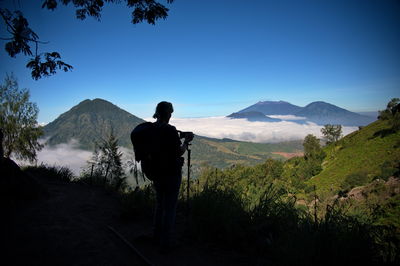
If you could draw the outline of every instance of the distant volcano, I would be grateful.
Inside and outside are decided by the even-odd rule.
[[[256,121],[273,122],[277,122],[282,120],[280,119],[272,118],[267,116],[260,112],[252,111],[248,111],[250,112],[243,112],[233,113],[227,116],[227,117],[234,118],[244,118],[250,121]]]
[[[284,101],[261,101],[244,109],[238,112],[239,113],[254,111],[263,113],[265,115],[292,115],[298,112],[303,108]]]
[[[245,118],[251,121],[266,121],[262,115],[268,116],[269,115],[290,115],[307,118],[304,120],[292,120],[288,119],[288,121],[299,123],[303,123],[307,121],[313,122],[320,125],[331,124],[340,124],[344,126],[364,126],[376,120],[375,118],[368,116],[355,113],[326,102],[320,101],[313,102],[304,107],[297,106],[284,101],[266,101],[262,102],[259,102],[244,109],[236,113],[231,114],[227,117],[236,118]],[[274,119],[269,117],[267,118]]]
[[[79,140],[80,148],[90,150],[94,148],[94,141],[104,139],[112,130],[114,134],[119,140],[121,146],[130,147],[130,133],[135,126],[143,122],[143,120],[135,116],[113,104],[103,99],[96,99],[92,100],[85,100],[73,107],[68,111],[62,114],[55,120],[44,127],[45,135],[48,139],[47,143],[51,145],[68,142],[72,139]]]

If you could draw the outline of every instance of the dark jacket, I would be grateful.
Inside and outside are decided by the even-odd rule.
[[[181,169],[183,163],[183,159],[181,156],[181,143],[178,132],[174,126],[167,124],[160,124],[156,122],[154,124],[156,128],[156,142],[154,146],[155,151],[154,154],[154,159],[158,166],[158,174],[172,174]]]

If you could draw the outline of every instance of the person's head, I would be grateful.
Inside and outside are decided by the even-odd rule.
[[[163,101],[159,103],[158,102],[155,113],[153,116],[153,118],[158,119],[156,120],[164,122],[168,123],[172,113],[173,113],[174,110],[173,109],[172,103],[164,101]]]

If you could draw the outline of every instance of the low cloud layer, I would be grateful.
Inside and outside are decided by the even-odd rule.
[[[308,119],[306,117],[302,117],[293,115],[268,115],[268,117],[275,118],[283,120],[304,120]]]
[[[80,172],[92,155],[92,152],[84,150],[78,148],[78,142],[75,140],[71,140],[70,142],[56,145],[54,146],[46,146],[39,152],[37,157],[38,161],[38,164],[43,163],[50,165],[67,166],[73,171],[75,175],[79,175]]]
[[[275,122],[251,122],[245,119],[232,119],[224,117],[208,117],[206,118],[172,118],[170,122],[172,125],[176,126],[178,130],[187,131],[192,131],[198,135],[221,139],[226,138],[243,141],[258,142],[266,143],[267,142],[277,142],[302,139],[308,134],[313,134],[322,138],[320,131],[322,127],[313,123],[298,124],[294,122],[287,121]],[[38,154],[38,163],[44,163],[50,165],[67,166],[78,176],[81,172],[83,168],[87,166],[87,161],[92,157],[92,152],[84,150],[78,148],[80,144],[75,140],[71,140],[70,142],[57,145],[51,147],[45,146]],[[129,149],[121,147],[120,150],[123,154],[123,162],[133,159],[133,152]],[[343,127],[343,134],[345,135],[357,130],[357,127]],[[287,117],[279,116],[280,119],[288,119],[293,120],[297,117]]]
[[[251,122],[245,119],[233,119],[225,117],[208,117],[206,118],[172,118],[170,123],[177,127],[178,130],[187,131],[193,131],[195,134],[215,138],[228,138],[241,141],[260,142],[264,143],[269,142],[277,142],[302,139],[308,134],[312,134],[318,137],[322,137],[321,128],[323,127],[311,122],[300,124],[291,121],[269,122]],[[346,135],[358,129],[356,127],[343,127],[343,134]],[[301,117],[284,117],[292,120],[297,119],[301,120]],[[283,119],[283,115],[278,118]]]

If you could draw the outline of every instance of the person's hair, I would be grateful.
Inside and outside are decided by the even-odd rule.
[[[157,119],[158,118],[164,117],[174,112],[173,108],[172,103],[164,101],[163,101],[159,103],[158,102],[155,113],[153,116],[153,118]]]

